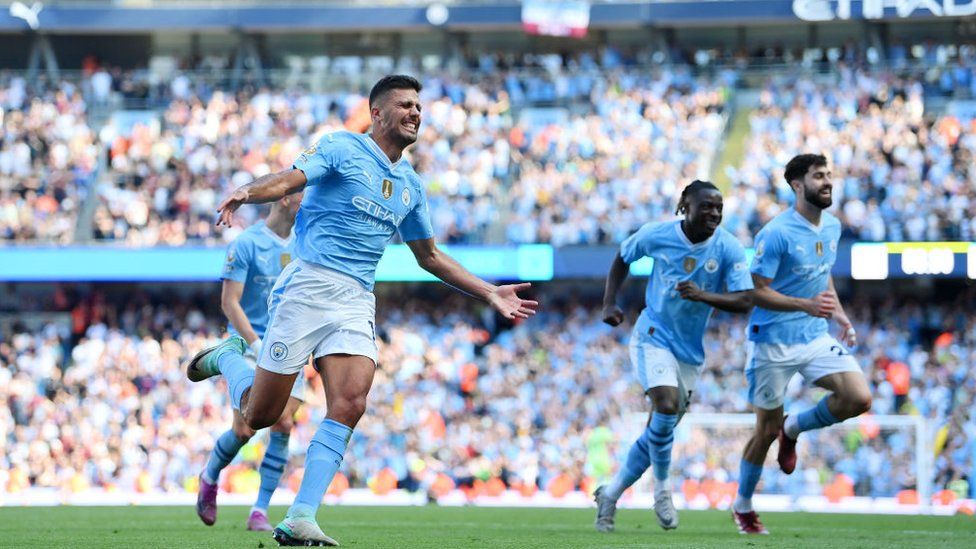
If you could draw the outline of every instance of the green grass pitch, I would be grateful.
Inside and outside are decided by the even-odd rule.
[[[656,524],[651,511],[621,510],[617,518],[617,532],[602,535],[593,530],[594,509],[441,508],[433,507],[332,507],[319,510],[320,525],[344,547],[362,548],[389,547],[397,549],[422,548],[536,548],[675,547],[713,548],[738,547],[814,548],[827,547],[918,547],[943,549],[976,547],[976,518],[963,516],[947,517],[763,513],[763,518],[772,535],[743,537],[736,532],[728,513],[717,511],[681,511],[679,530],[664,533]],[[245,532],[243,525],[248,509],[244,507],[221,507],[215,527],[207,527],[199,522],[192,507],[59,507],[55,508],[0,508],[0,547],[90,547],[269,548],[277,546],[268,533]],[[285,508],[271,508],[272,524],[283,515]]]

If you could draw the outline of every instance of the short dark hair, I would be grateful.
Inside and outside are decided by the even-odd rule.
[[[687,204],[686,202],[688,198],[701,190],[715,190],[720,192],[717,186],[710,182],[699,180],[695,180],[685,187],[681,193],[675,213],[678,214],[684,214],[687,210]]]
[[[811,167],[827,166],[827,160],[825,156],[821,154],[801,154],[792,158],[786,165],[784,176],[788,186],[794,180],[802,179],[807,174]]]
[[[372,108],[376,102],[389,91],[397,89],[412,89],[418,92],[422,91],[422,85],[416,78],[406,75],[387,75],[380,79],[373,87],[369,95],[369,107]]]

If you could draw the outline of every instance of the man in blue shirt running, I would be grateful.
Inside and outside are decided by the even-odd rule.
[[[268,323],[268,300],[272,286],[293,255],[293,239],[292,230],[301,198],[300,194],[286,196],[273,204],[266,219],[256,223],[241,233],[229,246],[222,275],[221,307],[229,321],[228,332],[244,339],[249,344],[244,356],[252,368],[256,365]],[[269,443],[259,468],[261,481],[258,496],[246,523],[248,529],[255,531],[272,531],[267,515],[268,507],[288,461],[288,444],[294,416],[304,397],[305,383],[304,376],[297,376],[284,412],[270,429]],[[234,409],[233,426],[218,438],[201,475],[196,509],[199,517],[208,526],[216,523],[218,483],[220,473],[234,458],[255,433],[247,424],[239,411]]]
[[[243,204],[273,201],[305,189],[295,228],[297,258],[280,274],[269,301],[270,323],[255,373],[240,360],[247,344],[236,336],[198,354],[187,365],[187,375],[193,382],[220,374],[226,378],[233,405],[240,410],[249,426],[256,429],[273,424],[284,410],[294,378],[310,355],[325,381],[328,414],[310,443],[301,487],[284,520],[273,531],[280,545],[338,545],[321,530],[315,518],[324,494],[339,467],[352,431],[364,412],[375,369],[375,302],[372,292],[376,267],[387,244],[397,232],[414,254],[420,266],[448,284],[489,304],[506,318],[527,318],[534,314],[538,302],[521,299],[516,292],[530,288],[530,283],[496,286],[478,278],[440,250],[434,242],[424,186],[419,176],[402,156],[405,149],[416,141],[421,122],[420,83],[410,76],[395,75],[382,78],[371,90],[369,101],[372,124],[370,135],[339,132],[327,136],[301,154],[291,169],[263,177],[236,190],[220,204],[218,224],[230,224],[234,211]]]
[[[612,482],[596,489],[597,517],[595,525],[598,531],[609,532],[614,529],[616,504],[622,493],[633,484],[653,465],[655,484],[655,511],[659,525],[667,531],[678,527],[678,516],[673,504],[669,472],[674,430],[687,407],[704,361],[703,339],[707,323],[715,307],[730,312],[746,313],[751,307],[752,282],[749,276],[744,249],[731,233],[721,228],[723,197],[712,183],[695,180],[683,190],[676,213],[684,214],[683,220],[646,224],[622,243],[606,281],[603,314],[604,322],[616,327],[623,321],[623,313],[616,304],[617,294],[633,262],[644,257],[654,258],[654,265],[646,290],[645,307],[635,325],[630,339],[630,356],[643,392],[654,405],[646,429],[632,446],[625,462]]]
[[[783,473],[791,474],[796,466],[796,439],[801,432],[822,428],[865,413],[871,408],[871,395],[861,369],[848,350],[856,345],[856,334],[838,299],[831,275],[841,231],[839,219],[824,210],[832,205],[832,182],[827,160],[823,155],[805,154],[791,158],[785,169],[785,179],[795,192],[795,205],[771,220],[756,236],[756,253],[751,267],[756,307],[751,315],[748,330],[750,349],[745,371],[749,386],[749,398],[756,411],[756,426],[741,459],[738,493],[733,505],[733,518],[741,534],[769,534],[752,506],[752,499],[770,444],[778,438],[779,446],[777,460]],[[831,392],[815,406],[801,413],[784,417],[783,403],[788,381],[798,372],[804,379]],[[828,320],[833,317],[840,326],[840,341],[828,334]]]

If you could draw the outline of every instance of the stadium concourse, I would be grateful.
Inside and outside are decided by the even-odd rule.
[[[627,363],[627,329],[611,329],[599,321],[597,302],[577,297],[578,289],[549,285],[538,296],[549,305],[534,321],[513,326],[439,287],[384,285],[378,305],[379,367],[368,411],[329,494],[348,503],[376,501],[463,503],[503,495],[507,504],[587,505],[585,492],[613,474],[634,435],[634,415],[646,413]],[[158,288],[96,286],[90,288],[63,286],[30,299],[48,318],[1,323],[0,343],[0,501],[9,503],[99,501],[99,494],[124,501],[190,502],[209,449],[231,419],[223,388],[187,384],[179,364],[223,333],[215,288],[199,286],[200,295],[172,294]],[[971,287],[952,301],[915,300],[907,295],[856,299],[848,306],[863,341],[857,352],[874,394],[873,414],[924,418],[931,427],[923,446],[936,456],[931,480],[940,510],[970,509],[976,463],[976,414],[972,413],[976,384],[969,368],[976,358],[976,322],[968,312],[976,301]],[[852,495],[890,501],[888,511],[916,503],[915,431],[880,429],[868,419],[857,426],[801,439],[799,471],[787,478],[770,459],[762,488],[782,509],[811,495],[820,507]],[[675,482],[689,507],[725,507],[733,494],[738,454],[749,431],[722,424],[680,428],[675,444]],[[696,388],[691,414],[747,412],[743,322],[725,314],[715,318],[706,340],[707,367]],[[283,487],[296,490],[306,444],[323,414],[321,382],[310,374],[311,396],[299,415]],[[257,487],[257,471],[266,438],[259,436],[247,445],[222,478],[221,488],[242,503]],[[787,409],[808,406],[820,393],[791,385]],[[640,485],[621,505],[641,505],[650,494]],[[7,293],[0,302],[0,309],[10,309],[19,299]]]

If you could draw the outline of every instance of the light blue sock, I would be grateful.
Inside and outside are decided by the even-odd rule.
[[[240,440],[232,430],[227,430],[218,439],[209,457],[204,473],[204,479],[211,484],[216,483],[219,478],[220,473],[234,458],[246,442]]]
[[[762,473],[762,466],[754,464],[743,459],[740,462],[740,469],[738,491],[738,495],[745,500],[751,500]]]
[[[827,403],[828,397],[824,397],[813,407],[797,415],[798,433],[821,428],[841,422],[829,410]]]
[[[221,373],[225,378],[227,383],[232,405],[235,410],[240,410],[241,404],[241,400],[244,394],[253,384],[255,373],[241,354],[228,350],[217,357],[217,361],[218,367]]]
[[[287,513],[288,517],[300,516],[314,518],[326,491],[341,464],[345,450],[352,433],[352,429],[331,419],[326,419],[321,424],[313,437],[306,457],[305,470],[299,491],[293,504]]]
[[[261,481],[257,500],[253,508],[267,511],[271,498],[279,483],[288,459],[288,448],[289,434],[271,431],[270,440],[259,468]]]
[[[654,411],[650,425],[644,432],[648,439],[655,478],[658,482],[668,480],[671,460],[671,453],[674,437],[674,430],[678,420],[678,416],[674,414],[665,414]]]
[[[628,453],[626,461],[612,481],[607,486],[607,495],[615,500],[619,499],[623,492],[637,481],[650,466],[650,454],[645,431],[632,445]]]

